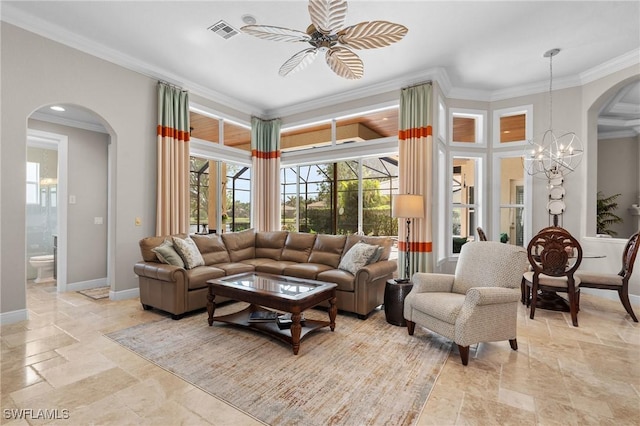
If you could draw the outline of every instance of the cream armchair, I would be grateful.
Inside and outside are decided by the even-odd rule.
[[[416,273],[412,276],[413,288],[405,299],[404,312],[409,335],[413,335],[417,324],[454,341],[458,346],[463,366],[467,365],[469,357],[469,346],[481,342],[509,340],[512,349],[517,350],[516,332],[517,324],[517,310],[521,295],[520,286],[522,275],[528,265],[525,248],[492,241],[482,242],[478,241],[465,244],[462,248],[454,274]]]

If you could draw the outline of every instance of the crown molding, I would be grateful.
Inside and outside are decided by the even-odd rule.
[[[268,119],[276,117],[281,117],[345,103],[395,90],[399,90],[404,86],[416,84],[422,81],[431,80],[437,82],[443,94],[447,98],[490,102],[546,92],[548,88],[548,80],[501,90],[493,91],[453,87],[445,68],[434,68],[369,86],[277,109],[263,110],[224,94],[183,78],[167,71],[75,34],[51,23],[24,13],[7,3],[2,3],[0,19],[31,32],[154,79],[162,80],[181,87],[197,95],[238,111]],[[577,75],[558,79],[554,78],[554,90],[578,86],[591,82],[633,65],[640,65],[640,48],[634,50],[583,72]]]
[[[236,99],[224,94],[205,87],[142,61],[100,44],[36,17],[26,14],[7,3],[3,3],[0,9],[0,20],[59,43],[123,67],[156,80],[161,80],[176,85],[205,98],[215,100],[216,102],[239,111],[250,111],[255,110],[254,106],[241,102]]]
[[[598,132],[598,140],[605,140],[618,139],[631,138],[636,137],[640,135],[638,132],[632,129],[624,129],[622,130],[618,130],[606,132]]]

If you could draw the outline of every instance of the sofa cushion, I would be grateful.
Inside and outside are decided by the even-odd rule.
[[[338,266],[339,269],[345,270],[355,275],[359,269],[360,269],[370,262],[370,260],[375,254],[379,246],[367,244],[363,242],[358,242],[348,250],[340,262]]]
[[[184,265],[186,269],[192,269],[198,266],[204,266],[204,261],[195,243],[192,239],[188,237],[186,238],[172,237],[173,243],[176,250],[184,261]]]
[[[363,242],[369,244],[379,246],[384,248],[379,259],[380,261],[388,260],[390,256],[393,244],[393,240],[391,238],[384,236],[364,236],[352,234],[354,235],[348,235],[346,244],[344,249],[343,256],[347,253],[350,248],[358,242]]]
[[[332,269],[325,271],[321,272],[317,275],[316,280],[320,281],[333,283],[337,284],[337,290],[351,292],[355,291],[355,276],[349,272],[344,270],[338,269]]]
[[[167,238],[163,243],[156,247],[150,250],[154,252],[160,261],[160,262],[176,266],[183,267],[185,266],[183,260],[175,249],[173,243],[171,239]]]
[[[282,275],[285,268],[289,266],[297,264],[297,262],[280,260],[282,261],[272,261],[260,264],[255,266],[256,272],[271,273],[271,274]]]
[[[341,255],[345,245],[346,239],[346,235],[317,235],[308,262],[313,263],[324,264],[336,268],[340,262]]]
[[[218,234],[210,234],[208,235],[195,235],[191,236],[202,256],[204,260],[205,265],[212,265],[226,262],[230,262],[230,257],[222,239]]]
[[[231,262],[238,262],[242,260],[255,258],[255,236],[256,234],[254,229],[249,229],[247,230],[238,232],[226,233],[222,234],[222,238],[229,254]]]
[[[298,263],[285,267],[283,273],[285,275],[299,278],[310,279],[315,279],[318,274],[322,272],[333,268],[330,266],[324,264],[312,263]]]
[[[288,231],[275,231],[273,232],[257,232],[255,238],[255,258],[267,258],[275,260],[279,260],[287,237]]]
[[[307,262],[317,234],[291,232],[287,236],[280,260],[298,262]]]
[[[171,236],[153,236],[151,237],[147,237],[140,240],[139,244],[143,260],[149,262],[160,262],[156,254],[151,250],[161,245],[167,238],[171,238]],[[184,234],[177,234],[175,235],[181,238],[184,238],[188,235]]]
[[[254,272],[254,266],[246,263],[236,262],[229,263],[224,263],[213,265],[217,268],[224,270],[227,276],[241,273],[250,272]]]
[[[186,271],[188,279],[188,288],[191,290],[207,287],[207,281],[211,279],[220,278],[225,276],[225,271],[215,267],[207,266],[200,266]]]

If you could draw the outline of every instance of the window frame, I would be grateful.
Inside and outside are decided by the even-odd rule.
[[[487,110],[471,109],[450,107],[448,117],[449,120],[448,127],[450,137],[449,144],[450,146],[460,148],[473,148],[486,147],[487,145],[487,132],[488,122],[487,120],[488,114]],[[453,130],[454,117],[472,118],[475,119],[475,134],[476,138],[475,142],[466,142],[454,141],[453,138],[454,133]]]
[[[514,147],[520,148],[526,145],[529,140],[533,139],[533,104],[526,104],[528,105],[517,106],[505,108],[497,109],[493,111],[492,127],[493,131],[493,147],[507,149]],[[523,140],[504,143],[500,143],[500,133],[501,135],[500,120],[502,117],[515,116],[513,115],[525,114],[525,139]]]

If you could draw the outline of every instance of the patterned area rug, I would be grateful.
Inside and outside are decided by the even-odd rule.
[[[100,287],[84,290],[76,291],[79,293],[83,295],[91,298],[95,300],[101,299],[110,297],[109,296],[110,289],[110,286]]]
[[[294,356],[289,345],[260,333],[221,323],[208,327],[206,313],[192,315],[177,321],[166,319],[133,327],[108,334],[109,338],[152,362],[259,420],[272,425],[414,425],[450,352],[451,344],[441,337],[420,332],[408,337],[406,329],[388,324],[382,311],[375,311],[366,321],[347,314],[338,314],[335,332],[325,328],[310,334],[302,341],[299,354]],[[247,304],[235,303],[219,308],[215,313],[220,315],[242,309]],[[305,318],[327,319],[326,311],[313,309],[305,312]]]

